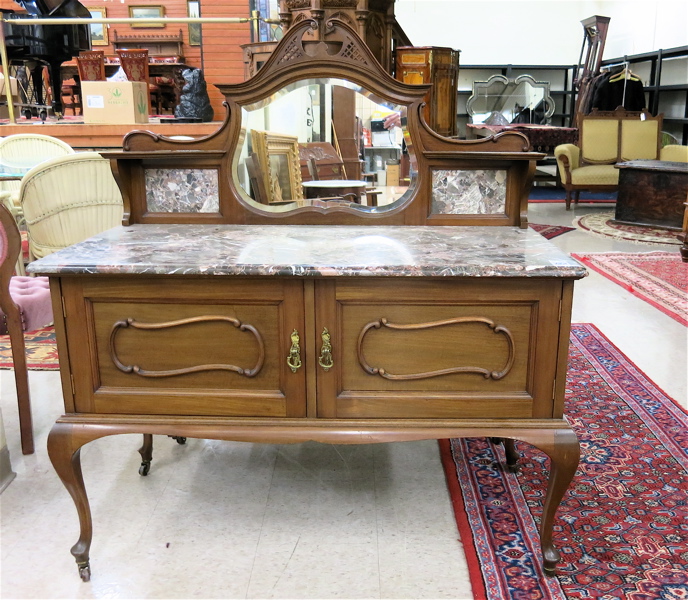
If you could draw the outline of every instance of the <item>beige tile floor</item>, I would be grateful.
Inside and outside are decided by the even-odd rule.
[[[53,472],[45,448],[47,432],[61,410],[61,395],[57,373],[31,372],[37,452],[28,458],[20,454],[12,372],[0,371],[2,409],[13,466],[18,476],[0,497],[1,598],[473,598],[435,441],[361,446],[294,445],[278,446],[191,440],[184,447],[165,437],[156,437],[152,473],[146,478],[138,476],[140,436],[124,436],[96,441],[83,448],[82,463],[94,517],[91,583],[81,583],[69,550],[78,534],[74,505]],[[594,323],[665,391],[686,406],[687,328],[595,273],[576,285],[573,321]],[[653,251],[653,246],[615,243],[580,232],[571,232],[553,240],[565,251]],[[534,204],[530,212],[531,222],[569,225],[575,215],[605,207],[586,205],[567,213],[562,204]]]

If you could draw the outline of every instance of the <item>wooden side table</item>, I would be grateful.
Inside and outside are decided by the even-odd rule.
[[[619,163],[615,166],[619,169],[619,184],[615,216],[615,221],[625,224],[650,226],[681,230],[684,216],[684,205],[688,196],[688,163],[673,162],[653,160],[636,160]]]

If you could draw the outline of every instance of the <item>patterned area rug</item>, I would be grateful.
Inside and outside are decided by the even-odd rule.
[[[552,225],[538,224],[532,223],[528,225],[533,229],[538,232],[547,239],[551,239],[558,236],[576,229],[572,227]]]
[[[566,412],[581,442],[581,461],[573,483],[565,495],[555,521],[554,541],[562,556],[555,578],[543,576],[537,529],[546,488],[548,458],[528,444],[516,442],[521,456],[518,475],[499,468],[504,461],[503,449],[484,438],[444,440],[440,442],[447,479],[468,562],[475,598],[491,600],[534,599],[682,600],[688,597],[688,454],[688,416],[589,323],[572,325]]]
[[[659,228],[618,224],[613,222],[614,212],[590,213],[576,218],[573,222],[574,226],[586,232],[594,235],[637,243],[664,246],[677,246],[682,243],[678,238],[681,232]]]
[[[598,253],[572,254],[572,256],[612,281],[620,285],[636,296],[644,300],[681,323],[688,326],[688,263],[682,263],[679,253],[659,252],[648,253]]]
[[[27,367],[31,370],[59,370],[58,354],[56,345],[54,328],[51,326],[25,334],[25,341],[27,357]],[[13,364],[10,341],[8,335],[0,335],[0,369],[13,369]]]

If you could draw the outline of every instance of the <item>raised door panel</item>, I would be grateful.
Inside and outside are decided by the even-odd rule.
[[[559,302],[561,295],[561,282],[526,279],[492,281],[439,279],[432,281],[405,278],[394,281],[382,280],[319,282],[316,333],[328,329],[334,366],[328,370],[318,368],[318,416],[334,418],[546,418],[553,415],[553,381],[556,374],[559,345]]]
[[[65,280],[63,288],[69,314],[78,316],[67,321],[68,348],[75,379],[75,404],[77,412],[149,414],[296,417],[305,415],[305,377],[302,368],[293,373],[287,364],[293,331],[304,332],[302,283],[295,281],[278,280],[254,281],[243,279],[198,279],[150,278],[137,282],[112,277]]]

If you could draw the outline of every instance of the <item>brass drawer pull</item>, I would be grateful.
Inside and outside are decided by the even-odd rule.
[[[294,374],[302,366],[301,355],[300,342],[300,338],[297,330],[295,329],[291,335],[291,345],[288,357],[287,358],[287,364],[291,369]]]
[[[326,371],[328,371],[334,365],[332,353],[332,348],[330,340],[330,335],[328,329],[324,328],[321,335],[323,344],[321,350],[320,356],[318,361],[321,367]]]

